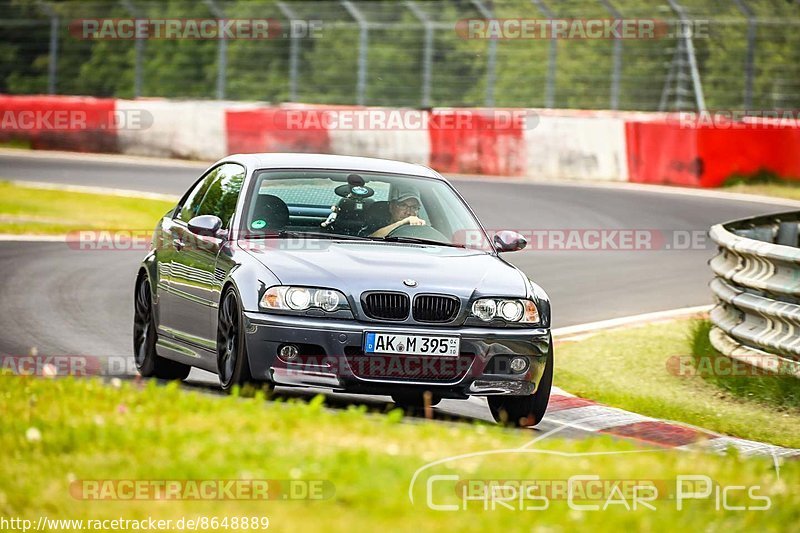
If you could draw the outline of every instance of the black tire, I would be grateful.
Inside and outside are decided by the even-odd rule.
[[[137,370],[143,377],[153,377],[166,380],[184,380],[190,374],[191,366],[167,359],[159,356],[156,349],[157,335],[157,329],[152,302],[152,295],[149,281],[146,275],[140,278],[137,284],[134,299],[134,318],[133,339],[134,357]]]
[[[495,420],[499,423],[520,427],[537,425],[544,417],[548,405],[553,379],[553,349],[551,340],[546,362],[546,367],[536,392],[528,396],[488,396],[488,402],[490,410]]]
[[[230,392],[237,386],[244,390],[270,388],[268,383],[254,379],[250,370],[246,344],[244,337],[243,317],[236,292],[233,287],[229,287],[224,294],[219,307],[219,315],[217,331],[217,362],[220,385],[225,392]]]
[[[424,393],[396,393],[391,396],[394,403],[399,407],[406,411],[411,412],[424,408]],[[431,394],[430,405],[435,406],[439,404],[442,398],[439,396]]]

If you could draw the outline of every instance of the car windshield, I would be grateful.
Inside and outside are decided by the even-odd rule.
[[[305,236],[363,240],[368,239],[464,247],[474,249],[491,250],[491,246],[478,222],[459,197],[448,184],[440,180],[414,176],[351,171],[313,170],[266,170],[257,172],[252,186],[253,190],[245,210],[244,224],[245,234],[251,237],[275,238]]]

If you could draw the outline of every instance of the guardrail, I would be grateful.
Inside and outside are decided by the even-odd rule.
[[[719,247],[719,253],[708,263],[716,277],[709,285],[717,302],[710,315],[713,326],[710,333],[710,340],[715,349],[728,357],[768,371],[800,377],[800,211],[751,218],[715,225],[710,230],[710,237]]]

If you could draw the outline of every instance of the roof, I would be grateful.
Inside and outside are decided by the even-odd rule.
[[[445,180],[442,176],[426,166],[422,165],[384,159],[324,154],[289,153],[259,153],[255,154],[236,154],[226,157],[223,161],[230,160],[242,162],[253,168],[259,169],[280,168],[292,168],[325,169],[381,172],[422,176]]]

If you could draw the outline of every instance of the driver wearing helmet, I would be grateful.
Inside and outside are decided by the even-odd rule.
[[[417,216],[421,207],[421,202],[420,195],[417,189],[410,185],[400,184],[393,187],[389,200],[388,209],[389,213],[388,225],[384,219],[381,227],[370,234],[371,237],[383,238],[399,227],[406,225],[426,225],[425,221]]]

